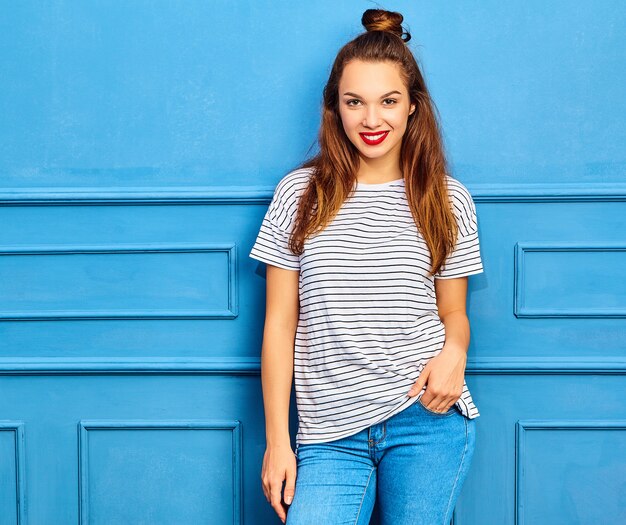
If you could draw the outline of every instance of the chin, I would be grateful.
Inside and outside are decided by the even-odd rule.
[[[382,151],[374,153],[359,150],[361,155],[369,159],[373,159],[380,158],[386,156],[389,152],[389,150]]]

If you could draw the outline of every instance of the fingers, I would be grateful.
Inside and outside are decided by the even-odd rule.
[[[427,382],[428,376],[428,372],[425,368],[421,373],[417,380],[410,389],[407,395],[410,397],[417,395],[424,387],[425,383]]]
[[[272,451],[268,450],[264,456],[261,476],[263,492],[267,500],[283,523],[286,522],[288,506],[292,503],[295,491],[295,483],[297,466],[295,455],[287,453],[283,450],[279,450],[275,456]],[[284,495],[283,500],[283,484],[285,484]]]
[[[426,396],[422,396],[421,400],[420,400],[423,406],[432,411],[439,411],[439,403],[435,397],[434,397],[429,401],[428,402],[424,400],[424,398]]]
[[[429,400],[425,400],[426,392],[420,400],[423,405],[430,410],[437,412],[446,412],[457,400],[446,396],[436,395],[432,396]]]
[[[266,459],[267,455],[266,454],[263,461],[262,472],[261,480],[262,478],[262,487],[264,495],[268,503],[270,502],[270,487],[269,480],[265,473],[266,473],[267,469],[266,468]]]
[[[285,523],[286,519],[286,510],[281,500],[282,498],[281,494],[282,490],[283,480],[279,477],[275,477],[271,479],[266,476],[262,476],[262,486],[265,497],[275,511],[279,518]]]
[[[267,488],[265,483],[262,483],[263,492],[266,499],[268,503],[270,502],[269,489]]]
[[[287,505],[289,505],[292,503],[295,492],[296,471],[289,469],[287,469],[286,475],[286,479],[284,491],[284,500]]]
[[[281,500],[282,485],[282,481],[275,479],[270,484],[270,503],[272,507],[276,513],[284,524],[286,520],[286,511]]]

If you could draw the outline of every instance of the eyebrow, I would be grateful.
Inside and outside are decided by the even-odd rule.
[[[396,90],[395,90],[381,96],[380,98],[384,98],[397,93],[398,95],[402,95],[402,93]],[[358,98],[363,98],[361,96],[351,92],[348,92],[344,93],[344,96],[352,96]]]

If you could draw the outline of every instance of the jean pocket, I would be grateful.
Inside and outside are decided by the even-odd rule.
[[[428,408],[423,404],[421,400],[421,395],[417,400],[417,402],[421,407],[423,409],[428,413],[438,417],[444,417],[453,415],[457,410],[456,408],[456,404],[453,404],[447,411],[443,412],[436,412]]]

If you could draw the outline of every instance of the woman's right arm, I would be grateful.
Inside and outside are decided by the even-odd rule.
[[[281,502],[282,483],[286,480],[284,493],[285,503],[290,505],[295,489],[296,463],[294,454],[291,448],[289,430],[289,407],[293,373],[295,338],[299,315],[299,298],[298,293],[299,271],[288,270],[268,264],[266,274],[266,312],[262,348],[261,373],[266,429],[266,451],[263,463],[262,479],[264,494],[284,524],[286,517],[286,509]]]

